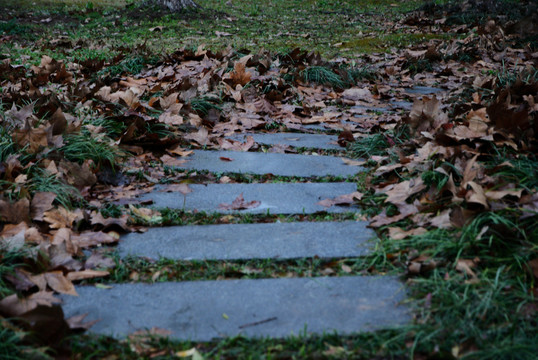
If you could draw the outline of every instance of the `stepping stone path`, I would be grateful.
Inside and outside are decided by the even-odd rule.
[[[169,282],[155,283],[110,284],[108,289],[89,286],[77,286],[78,297],[64,296],[64,311],[67,317],[88,313],[86,321],[100,320],[90,331],[95,333],[123,337],[136,331],[155,327],[169,330],[172,337],[183,340],[204,341],[230,336],[283,337],[307,333],[319,334],[336,332],[346,334],[398,326],[410,321],[409,309],[401,304],[406,296],[404,284],[392,276],[341,276],[337,277],[320,277]],[[161,257],[182,260],[238,260],[261,259],[265,261],[299,258],[344,258],[364,256],[375,246],[374,233],[366,227],[367,222],[358,221],[330,222],[311,222],[207,225],[180,226],[150,229],[144,234],[130,234],[122,237],[119,247],[120,256],[133,255],[157,259]],[[175,192],[166,192],[166,186],[156,187],[153,192],[141,196],[139,200],[152,202],[153,206],[222,213],[308,214],[321,211],[332,212],[359,211],[357,207],[341,206],[323,207],[317,202],[357,191],[355,182],[315,183],[283,183],[273,183],[188,185],[193,191],[186,195]],[[264,174],[270,173],[276,176],[318,177],[328,175],[349,177],[365,170],[360,167],[347,165],[338,157],[222,151],[196,151],[183,168],[221,172]],[[314,137],[295,134],[255,134],[253,139],[265,144],[281,143],[303,147],[331,148],[336,136],[318,135]],[[258,207],[242,210],[222,210],[221,204],[231,204],[241,193],[246,202],[259,201]]]
[[[242,193],[246,202],[255,201],[260,201],[260,205],[254,208],[238,211],[244,213],[301,214],[309,214],[321,211],[334,212],[345,212],[359,209],[355,207],[345,207],[335,206],[327,208],[317,203],[323,200],[351,193],[356,190],[356,184],[349,182],[340,183],[272,183],[188,185],[193,191],[185,196],[176,192],[169,193],[165,191],[167,187],[156,187],[157,191],[140,196],[139,200],[145,202],[151,202],[153,206],[161,208],[169,208],[204,211],[209,212],[221,212],[225,213],[238,212],[237,210],[224,210],[220,208],[220,204],[230,204]]]
[[[214,225],[188,226],[169,228],[154,228],[143,234],[133,233],[124,237],[119,247],[121,256],[134,255],[149,257],[155,259],[162,257],[187,260],[196,259],[260,259],[269,258],[282,259],[317,256],[321,258],[327,258],[365,255],[369,250],[368,242],[375,234],[361,222],[349,221],[345,222],[311,222]]]
[[[254,133],[250,134],[242,134],[229,137],[229,139],[245,142],[248,136],[252,136],[256,143],[268,145],[276,145],[280,144],[294,147],[313,148],[328,150],[332,149],[340,150],[344,149],[337,144],[338,136],[333,135],[313,134],[289,133]]]
[[[335,176],[353,176],[362,169],[355,166],[350,166],[345,164],[342,159],[329,156],[324,156],[270,153],[248,152],[224,151],[209,151],[197,150],[182,167],[187,169],[206,170],[213,172],[229,172],[242,173],[271,174],[279,176],[297,176],[302,177],[334,175]]]

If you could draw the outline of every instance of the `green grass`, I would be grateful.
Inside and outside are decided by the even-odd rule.
[[[2,126],[0,129],[0,163],[5,161],[10,155],[13,155],[20,152],[17,145],[14,141],[10,133],[6,127]]]
[[[153,260],[141,257],[130,256],[122,259],[117,255],[113,255],[117,266],[110,270],[110,276],[105,278],[88,280],[86,284],[104,283],[149,282],[182,281],[213,280],[228,279],[257,279],[281,277],[349,276],[358,275],[365,271],[364,262],[357,258],[333,259],[306,258],[277,260],[273,259],[235,260],[178,260],[162,258],[158,260]]]
[[[390,155],[390,148],[394,146],[403,144],[410,139],[410,133],[409,129],[406,125],[402,125],[393,130],[387,131],[384,133],[377,133],[371,134],[357,140],[348,146],[348,153],[351,158],[368,158],[372,156],[377,156]]]
[[[217,99],[209,97],[202,97],[200,98],[195,98],[190,101],[190,105],[192,109],[198,113],[199,115],[204,116],[208,114],[209,110],[214,109],[221,111],[223,109],[217,105],[216,102],[218,103],[221,102],[220,99]]]
[[[55,203],[59,204],[68,209],[74,208],[75,203],[80,203],[83,199],[79,191],[74,187],[61,180],[54,174],[49,174],[46,170],[36,167],[32,167],[29,172],[29,181],[27,185],[28,189],[31,193],[40,192],[51,192],[57,195]]]
[[[199,225],[222,224],[242,224],[257,223],[280,222],[309,221],[336,221],[357,220],[358,214],[353,212],[335,213],[328,213],[322,212],[311,214],[283,215],[261,214],[248,214],[250,213],[237,214],[207,213],[202,211],[196,212],[177,209],[161,208],[163,209],[155,209],[160,212],[162,218],[161,222],[152,224],[152,226],[168,226]],[[143,219],[133,216],[133,223],[140,225],[148,225]]]
[[[330,69],[326,67],[320,66],[311,66],[303,70],[300,74],[304,81],[308,83],[312,83],[322,85],[329,85],[335,88],[343,88],[347,85],[342,78],[337,74]]]
[[[96,166],[110,166],[114,167],[119,159],[125,155],[125,154],[112,144],[112,140],[104,135],[94,134],[84,128],[80,133],[70,134],[65,137],[66,144],[59,149],[67,160],[81,164],[86,160],[92,160]]]

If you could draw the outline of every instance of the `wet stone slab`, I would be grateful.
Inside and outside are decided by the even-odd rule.
[[[252,136],[255,142],[261,144],[272,145],[281,144],[296,147],[323,149],[330,149],[345,150],[337,144],[338,136],[334,135],[312,134],[290,133],[254,133],[250,134],[246,134],[240,134],[229,137],[231,139],[245,142],[248,136]]]
[[[185,196],[178,192],[163,192],[165,187],[156,187],[155,191],[140,196],[138,200],[144,202],[150,200],[155,207],[204,211],[228,213],[232,212],[249,213],[291,214],[312,213],[321,211],[334,212],[358,211],[358,207],[352,206],[333,206],[328,208],[317,204],[319,201],[351,193],[356,191],[356,183],[347,182],[341,183],[270,183],[248,184],[224,184],[188,185],[193,191]],[[246,202],[259,201],[260,205],[252,209],[238,210],[223,210],[219,208],[219,204],[230,204],[242,193]]]
[[[272,258],[285,259],[317,256],[321,258],[350,257],[366,255],[371,247],[367,242],[376,235],[371,230],[366,228],[367,222],[345,221],[347,222],[311,222],[252,224],[209,225],[197,226],[180,226],[160,228],[153,228],[142,234],[132,233],[121,238],[119,250],[121,256],[132,255],[148,257],[154,259],[165,258],[189,260],[194,259],[216,259],[220,260],[243,259],[261,259]]]
[[[415,95],[429,95],[438,94],[446,91],[446,90],[438,88],[431,87],[425,86],[413,86],[415,87],[405,89],[405,93]]]
[[[330,175],[348,177],[365,170],[361,167],[352,166],[346,165],[339,157],[306,155],[251,152],[221,151],[210,151],[196,150],[193,155],[187,158],[188,161],[180,167],[190,169],[205,170],[213,172],[232,172],[236,173],[271,174],[279,176],[292,176],[305,177],[318,176],[318,177]]]
[[[142,284],[124,284],[114,285],[109,289],[102,289],[91,286],[77,286],[78,297],[64,296],[63,309],[67,317],[88,313],[86,320],[101,320],[89,330],[94,333],[123,337],[136,331],[156,327],[171,331],[171,337],[185,340],[206,341],[216,338],[242,335],[250,337],[281,337],[302,334],[306,328],[307,333],[319,334],[336,331],[341,334],[369,331],[407,323],[411,319],[406,308],[397,304],[405,298],[403,284],[394,278],[386,276],[366,276],[360,277],[303,278],[283,279],[235,280]]]
[[[409,111],[412,109],[413,104],[412,102],[404,101],[392,100],[389,102],[391,107],[394,109],[400,109],[404,110]]]

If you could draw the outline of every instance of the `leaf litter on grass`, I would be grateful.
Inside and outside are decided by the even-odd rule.
[[[448,26],[442,17],[432,24],[422,13],[411,14],[396,25],[407,31],[416,31],[425,20],[432,31],[462,34],[461,39],[431,40],[407,49],[396,49],[391,53],[362,54],[355,59],[322,60],[318,54],[297,49],[284,53],[236,51],[230,48],[215,52],[201,46],[196,49],[182,48],[143,68],[138,75],[123,73],[116,76],[98,71],[117,64],[118,60],[73,63],[44,56],[39,64],[25,71],[7,59],[1,63],[2,124],[11,139],[3,145],[0,170],[3,197],[0,201],[2,260],[15,251],[20,253],[20,260],[2,280],[8,284],[0,304],[2,316],[23,316],[58,303],[54,293],[75,294],[72,282],[105,275],[114,264],[103,259],[96,268],[95,258],[104,256],[96,247],[118,242],[119,233],[133,230],[129,218],[155,224],[162,214],[143,207],[122,208],[120,217],[103,217],[100,212],[108,203],[136,197],[166,177],[171,181],[168,189],[188,195],[189,172],[170,170],[188,160],[192,148],[256,151],[260,148],[251,137],[244,143],[224,139],[234,133],[275,128],[304,132],[310,124],[341,132],[340,143],[375,166],[374,177],[368,180],[364,190],[334,199],[323,200],[324,207],[355,202],[379,209],[369,224],[396,241],[425,242],[426,231],[465,232],[472,225],[480,224],[473,237],[477,241],[517,231],[501,221],[480,222],[485,215],[508,212],[522,219],[535,219],[538,208],[535,179],[537,170],[538,56],[529,46],[517,46],[521,33],[505,31],[493,19],[479,25],[476,32],[466,25]],[[443,261],[449,261],[455,270],[471,282],[478,282],[486,261],[466,251],[449,258],[435,259],[426,250],[401,249],[388,256],[400,260],[399,252],[409,254],[405,265],[410,278],[433,270]],[[417,84],[443,89],[436,95],[410,95],[405,91]],[[260,206],[255,200],[248,202],[240,196],[231,204],[221,204],[226,211]],[[387,111],[389,101],[412,100],[411,112]],[[377,75],[360,80],[350,75],[354,67],[368,65]],[[523,259],[535,275],[536,251],[529,250]],[[473,350],[473,344],[456,344],[458,356]],[[526,247],[537,239],[515,237]],[[64,315],[59,312],[43,313],[49,319]],[[84,327],[77,321],[67,322],[70,327]],[[30,323],[23,323],[21,329],[32,330]]]

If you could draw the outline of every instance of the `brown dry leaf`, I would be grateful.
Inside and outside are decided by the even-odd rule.
[[[167,111],[162,113],[159,117],[158,121],[165,124],[169,125],[174,126],[182,125],[184,122],[184,120],[182,116],[177,114],[173,114],[172,112]]]
[[[6,316],[15,317],[20,316],[34,309],[39,305],[50,306],[61,303],[60,299],[54,297],[53,292],[45,291],[40,291],[25,298],[18,298],[16,293],[6,297],[0,301],[0,312]]]
[[[62,160],[59,165],[60,171],[65,175],[67,182],[75,187],[80,190],[86,187],[94,185],[97,181],[97,177],[90,168],[89,162],[85,162],[84,164],[80,165],[76,163]]]
[[[49,121],[51,121],[50,122],[52,126],[52,135],[60,135],[64,133],[64,132],[67,128],[67,120],[64,114],[61,109],[62,108],[58,108],[54,113]]]
[[[37,245],[42,243],[45,241],[44,238],[37,228],[33,227],[28,229],[27,229],[24,235],[25,241],[26,243],[31,244]]]
[[[167,152],[173,155],[178,155],[182,157],[185,157],[190,155],[194,153],[194,151],[192,150],[187,150],[178,146],[173,149],[169,150],[167,150]]]
[[[81,270],[83,271],[69,272],[67,275],[67,279],[70,281],[74,281],[93,278],[100,277],[104,277],[109,275],[109,271],[88,270]]]
[[[456,270],[466,274],[472,278],[477,280],[477,276],[476,274],[472,269],[476,267],[476,264],[477,260],[476,259],[472,260],[466,259],[458,259],[455,266]]]
[[[234,86],[239,85],[244,86],[251,81],[251,75],[253,75],[249,72],[246,72],[246,68],[244,63],[240,62],[236,62],[234,65],[234,71],[231,73],[230,78],[232,81]]]
[[[349,194],[341,195],[332,199],[325,199],[321,201],[320,201],[316,204],[319,205],[326,207],[330,207],[336,205],[349,205],[353,204],[356,200],[361,200],[363,194],[359,192],[354,192]]]
[[[158,191],[165,192],[178,192],[184,195],[186,195],[192,192],[193,190],[185,183],[181,183],[179,184],[173,184],[164,186]]]
[[[426,186],[423,182],[421,178],[416,178],[396,184],[387,186],[388,190],[382,189],[382,193],[383,192],[389,196],[385,200],[385,202],[389,202],[397,206],[406,203],[406,201],[409,197],[426,189]]]
[[[44,213],[52,208],[52,204],[55,199],[57,195],[51,192],[37,192],[32,199],[31,204],[31,211],[30,213],[33,220],[38,221],[43,221],[43,217]]]
[[[25,198],[13,203],[5,200],[0,200],[0,221],[7,223],[12,223],[29,222],[30,207],[30,203],[28,199]]]
[[[507,196],[515,197],[519,199],[522,195],[524,189],[505,189],[507,190],[487,191],[486,190],[485,195],[488,200],[495,200],[493,201],[500,200]]]
[[[446,209],[439,214],[430,218],[429,222],[431,226],[442,229],[445,229],[449,228],[453,226],[450,217],[451,210],[450,209]]]
[[[85,231],[78,235],[74,235],[70,238],[74,245],[78,246],[80,248],[86,248],[103,244],[109,244],[118,242],[118,237],[99,231],[100,232]]]
[[[116,264],[113,258],[106,256],[101,253],[97,252],[94,252],[85,262],[83,267],[87,270],[99,268],[105,269],[109,269],[113,268],[117,265]]]
[[[90,321],[88,322],[84,322],[84,320],[87,316],[89,314],[85,313],[87,314],[83,314],[71,317],[65,320],[67,323],[70,329],[75,329],[73,330],[81,329],[86,330],[90,329],[93,325],[97,323],[99,320]],[[108,359],[111,360],[113,359]]]
[[[209,136],[208,130],[206,128],[202,127],[195,133],[191,133],[185,136],[184,139],[186,140],[190,140],[194,141],[200,145],[204,146],[205,145],[210,145],[211,143]]]
[[[342,98],[346,100],[355,101],[364,100],[368,101],[372,99],[372,95],[370,91],[366,88],[350,88],[345,90],[342,94]]]
[[[50,224],[50,228],[55,229],[66,228],[64,227],[71,228],[73,223],[79,216],[75,213],[68,210],[61,206],[56,209],[44,212],[43,220]]]
[[[474,157],[467,162],[463,173],[462,186],[466,186],[469,181],[473,181],[476,177],[478,173],[478,169],[475,168],[478,166],[475,166],[478,155],[475,155]]]
[[[73,284],[69,279],[65,277],[61,271],[53,271],[45,273],[45,278],[49,287],[54,290],[60,293],[69,295],[78,296]]]
[[[354,138],[353,134],[350,130],[346,129],[345,129],[338,135],[338,139],[337,142],[341,147],[345,147],[350,143],[354,142],[355,139]]]
[[[51,244],[57,246],[62,244],[63,243],[65,244],[65,248],[67,252],[71,255],[75,255],[78,251],[78,248],[72,243],[71,238],[72,233],[71,229],[66,228],[62,228],[55,232]]]
[[[261,201],[252,200],[254,201],[247,202],[244,200],[243,193],[242,193],[230,204],[223,203],[219,205],[219,209],[224,210],[239,210],[250,209],[255,208],[261,205]]]
[[[411,229],[406,231],[402,229],[399,227],[392,227],[388,229],[389,233],[389,237],[395,240],[401,240],[410,236],[414,236],[421,235],[427,232],[426,228],[420,227]]]
[[[92,212],[91,217],[91,225],[102,225],[102,229],[100,226],[96,226],[101,230],[104,231],[117,230],[115,231],[129,232],[131,227],[127,224],[129,219],[128,215],[124,214],[118,218],[114,218],[112,217],[108,218],[104,218],[100,212]]]
[[[15,289],[19,291],[27,291],[36,285],[31,279],[31,275],[27,272],[16,267],[13,273],[8,273],[4,275],[5,279],[15,286]]]
[[[26,151],[32,154],[35,154],[48,145],[48,131],[52,132],[52,127],[47,128],[42,125],[37,128],[32,127],[28,126],[23,129],[15,130],[13,136],[15,140],[20,147],[26,147]]]
[[[366,164],[367,162],[368,161],[360,160],[354,160],[341,157],[343,158],[340,158],[344,164],[351,166],[361,166]]]
[[[240,151],[246,151],[250,150],[255,143],[255,142],[252,136],[247,136],[246,142],[244,143],[243,143],[239,141],[228,139],[219,139],[217,140],[221,149],[223,150]]]
[[[468,189],[465,198],[468,203],[473,203],[482,205],[485,209],[489,209],[489,205],[483,188],[482,186],[473,181],[469,181],[467,184]]]
[[[188,160],[183,159],[179,159],[176,157],[172,157],[166,154],[159,159],[162,161],[163,165],[174,167],[179,167],[185,164]]]
[[[448,117],[440,108],[441,103],[435,95],[431,98],[424,96],[423,100],[418,99],[414,102],[409,116],[405,120],[411,128],[418,132],[438,129],[442,125],[448,123]]]
[[[371,219],[370,227],[378,227],[391,224],[406,218],[412,215],[417,213],[419,211],[415,205],[406,204],[405,206],[399,206],[400,214],[390,217],[388,217],[384,209],[380,214],[376,216]]]

